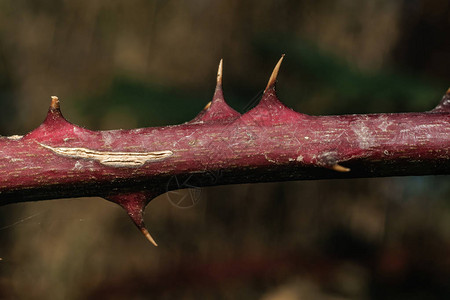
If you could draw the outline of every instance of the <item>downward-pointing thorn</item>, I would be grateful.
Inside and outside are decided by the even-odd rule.
[[[217,75],[217,85],[220,86],[222,85],[222,81],[223,67],[223,59],[221,59],[219,65]]]
[[[158,246],[154,239],[152,237],[148,230],[144,227],[143,227],[139,229],[141,230],[141,231],[147,239],[148,240],[155,246]]]
[[[331,169],[335,170],[333,171],[342,172],[349,172],[350,170],[350,168],[347,168],[342,166],[338,164],[333,164],[335,165],[331,166]]]
[[[282,54],[282,55],[275,67],[269,79],[268,83],[264,92],[265,92],[271,87],[275,85],[277,78],[280,67],[282,62],[285,55],[286,54]]]
[[[118,204],[123,207],[129,216],[138,228],[144,235],[147,240],[151,242],[155,247],[157,244],[148,231],[145,226],[143,216],[144,209],[147,204],[156,194],[152,194],[147,192],[134,192],[126,194],[117,194],[109,195],[105,197],[107,199]]]

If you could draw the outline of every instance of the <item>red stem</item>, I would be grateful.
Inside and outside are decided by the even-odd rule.
[[[295,112],[282,104],[276,96],[275,85],[279,63],[273,73],[261,101],[255,108],[241,116],[224,102],[221,85],[221,67],[213,101],[193,120],[182,125],[128,130],[92,131],[67,122],[60,112],[58,99],[54,96],[46,119],[41,126],[24,136],[0,137],[0,205],[9,203],[66,197],[101,196],[120,204],[129,211],[141,211],[152,198],[169,190],[179,188],[171,178],[176,175],[181,180],[192,178],[197,186],[208,186],[226,184],[309,179],[450,174],[450,88],[436,109],[429,112],[417,113],[323,116],[311,116]],[[139,227],[140,218],[132,218]]]

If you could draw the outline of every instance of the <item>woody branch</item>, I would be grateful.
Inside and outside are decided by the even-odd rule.
[[[198,186],[293,180],[444,174],[450,174],[450,88],[437,107],[430,111],[421,113],[339,115],[335,116],[312,116],[295,112],[281,103],[276,94],[275,83],[283,56],[272,73],[260,103],[247,113],[241,115],[226,104],[222,90],[222,60],[219,66],[216,88],[213,99],[194,119],[181,125],[127,130],[92,131],[70,123],[62,116],[58,97],[53,97],[46,119],[39,127],[24,136],[0,137],[0,205],[17,202],[72,197],[99,196],[119,204],[125,209],[141,231],[156,245],[143,224],[143,210],[150,200],[160,194],[178,187],[167,183],[173,175],[179,178],[195,177]]]

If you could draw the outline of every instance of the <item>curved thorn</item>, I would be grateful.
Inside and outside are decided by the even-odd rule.
[[[60,104],[59,100],[57,96],[51,96],[51,102],[50,109],[52,110],[56,110],[60,109]]]
[[[147,240],[149,240],[153,245],[157,247],[158,246],[154,239],[152,237],[148,230],[144,227],[142,227],[141,226],[140,231],[143,233]]]
[[[282,55],[275,67],[269,79],[268,83],[264,92],[265,92],[271,87],[275,85],[277,78],[280,67],[282,62],[285,55],[286,54],[282,54]]]
[[[219,65],[217,75],[217,86],[222,85],[222,81],[223,67],[223,59],[221,59]]]
[[[331,169],[335,170],[333,171],[342,172],[349,172],[350,170],[350,168],[347,168],[342,166],[338,164],[333,164],[335,165],[331,166]]]

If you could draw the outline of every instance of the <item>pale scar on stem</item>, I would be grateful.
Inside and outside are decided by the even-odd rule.
[[[59,155],[75,158],[95,160],[104,165],[115,167],[138,167],[143,165],[147,162],[161,160],[173,155],[173,152],[169,150],[148,152],[123,152],[101,151],[93,150],[85,148],[52,147],[38,142],[42,147],[46,148]]]

